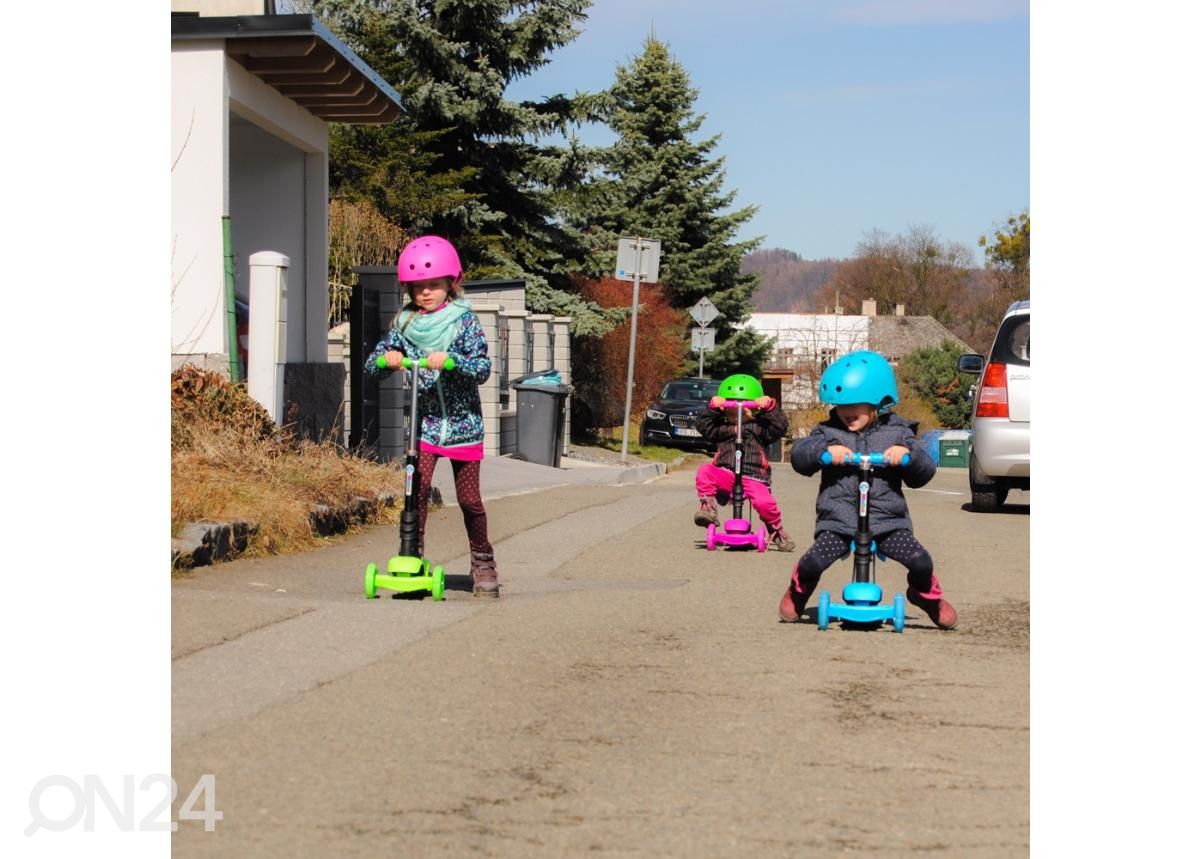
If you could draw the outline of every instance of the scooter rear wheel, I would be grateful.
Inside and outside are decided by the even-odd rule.
[[[830,619],[829,615],[830,601],[830,597],[828,591],[824,591],[819,594],[817,619],[818,621],[818,628],[825,631],[828,627]]]
[[[444,599],[445,585],[444,569],[440,566],[436,566],[433,570],[432,577],[433,581],[431,591],[433,600],[439,601]]]
[[[757,533],[756,549],[760,554],[766,551],[768,544],[766,530],[765,528],[761,528]]]
[[[364,577],[364,593],[367,599],[372,599],[376,597],[376,587],[375,580],[377,572],[377,565],[373,563],[369,563],[366,569]]]
[[[905,596],[901,593],[897,593],[894,599],[893,632],[900,633],[904,630],[905,623],[906,603]]]
[[[714,551],[716,544],[716,526],[710,523],[707,528],[706,547],[708,551]]]

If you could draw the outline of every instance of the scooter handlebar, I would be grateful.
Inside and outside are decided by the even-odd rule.
[[[380,369],[388,369],[388,364],[386,355],[379,355],[376,361],[376,366]],[[454,359],[448,356],[446,359],[442,369],[447,370],[453,370],[455,365]],[[413,362],[409,357],[405,356],[401,361],[403,369],[410,369]],[[417,365],[419,369],[427,369],[427,358],[420,358]]]
[[[873,453],[869,454],[853,453],[849,462],[840,464],[857,465],[864,459],[868,460],[872,466],[887,466],[882,453]],[[832,456],[827,449],[820,455],[820,461],[824,466],[834,465]],[[901,467],[907,466],[911,460],[910,454],[904,454],[900,462]]]
[[[750,410],[758,408],[755,400],[734,400],[726,399],[716,408],[724,408],[728,409],[739,408]],[[710,398],[710,406],[713,404]]]

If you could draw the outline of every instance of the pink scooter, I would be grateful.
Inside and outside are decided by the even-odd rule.
[[[725,520],[722,529],[711,523],[707,528],[706,547],[711,552],[718,545],[733,547],[753,547],[759,552],[765,552],[768,544],[767,530],[764,526],[753,532],[751,520],[742,518],[745,500],[742,473],[743,446],[742,431],[744,410],[756,408],[754,400],[726,400],[724,407],[737,409],[737,434],[735,444],[734,481],[731,499],[733,508],[733,517]]]

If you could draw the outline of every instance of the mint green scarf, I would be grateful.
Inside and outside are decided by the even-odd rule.
[[[461,318],[470,311],[470,306],[465,296],[449,301],[436,311],[427,313],[417,310],[403,310],[397,317],[395,325],[400,333],[427,353],[446,351],[457,335]]]

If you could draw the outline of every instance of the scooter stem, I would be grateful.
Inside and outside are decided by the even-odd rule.
[[[855,543],[853,582],[874,582],[872,542],[869,520],[869,496],[871,480],[871,461],[865,457],[859,459],[859,503],[857,528]]]
[[[740,405],[737,409],[737,432],[735,444],[735,456],[734,471],[735,477],[732,496],[733,518],[738,519],[743,519],[744,495],[744,490],[742,478],[743,444],[742,438],[743,410]]]
[[[419,526],[418,501],[420,490],[419,454],[418,450],[419,428],[418,397],[419,363],[413,360],[410,364],[411,373],[408,378],[410,393],[408,435],[406,440],[404,509],[401,517],[400,530],[400,556],[415,557],[420,556],[419,545]]]

